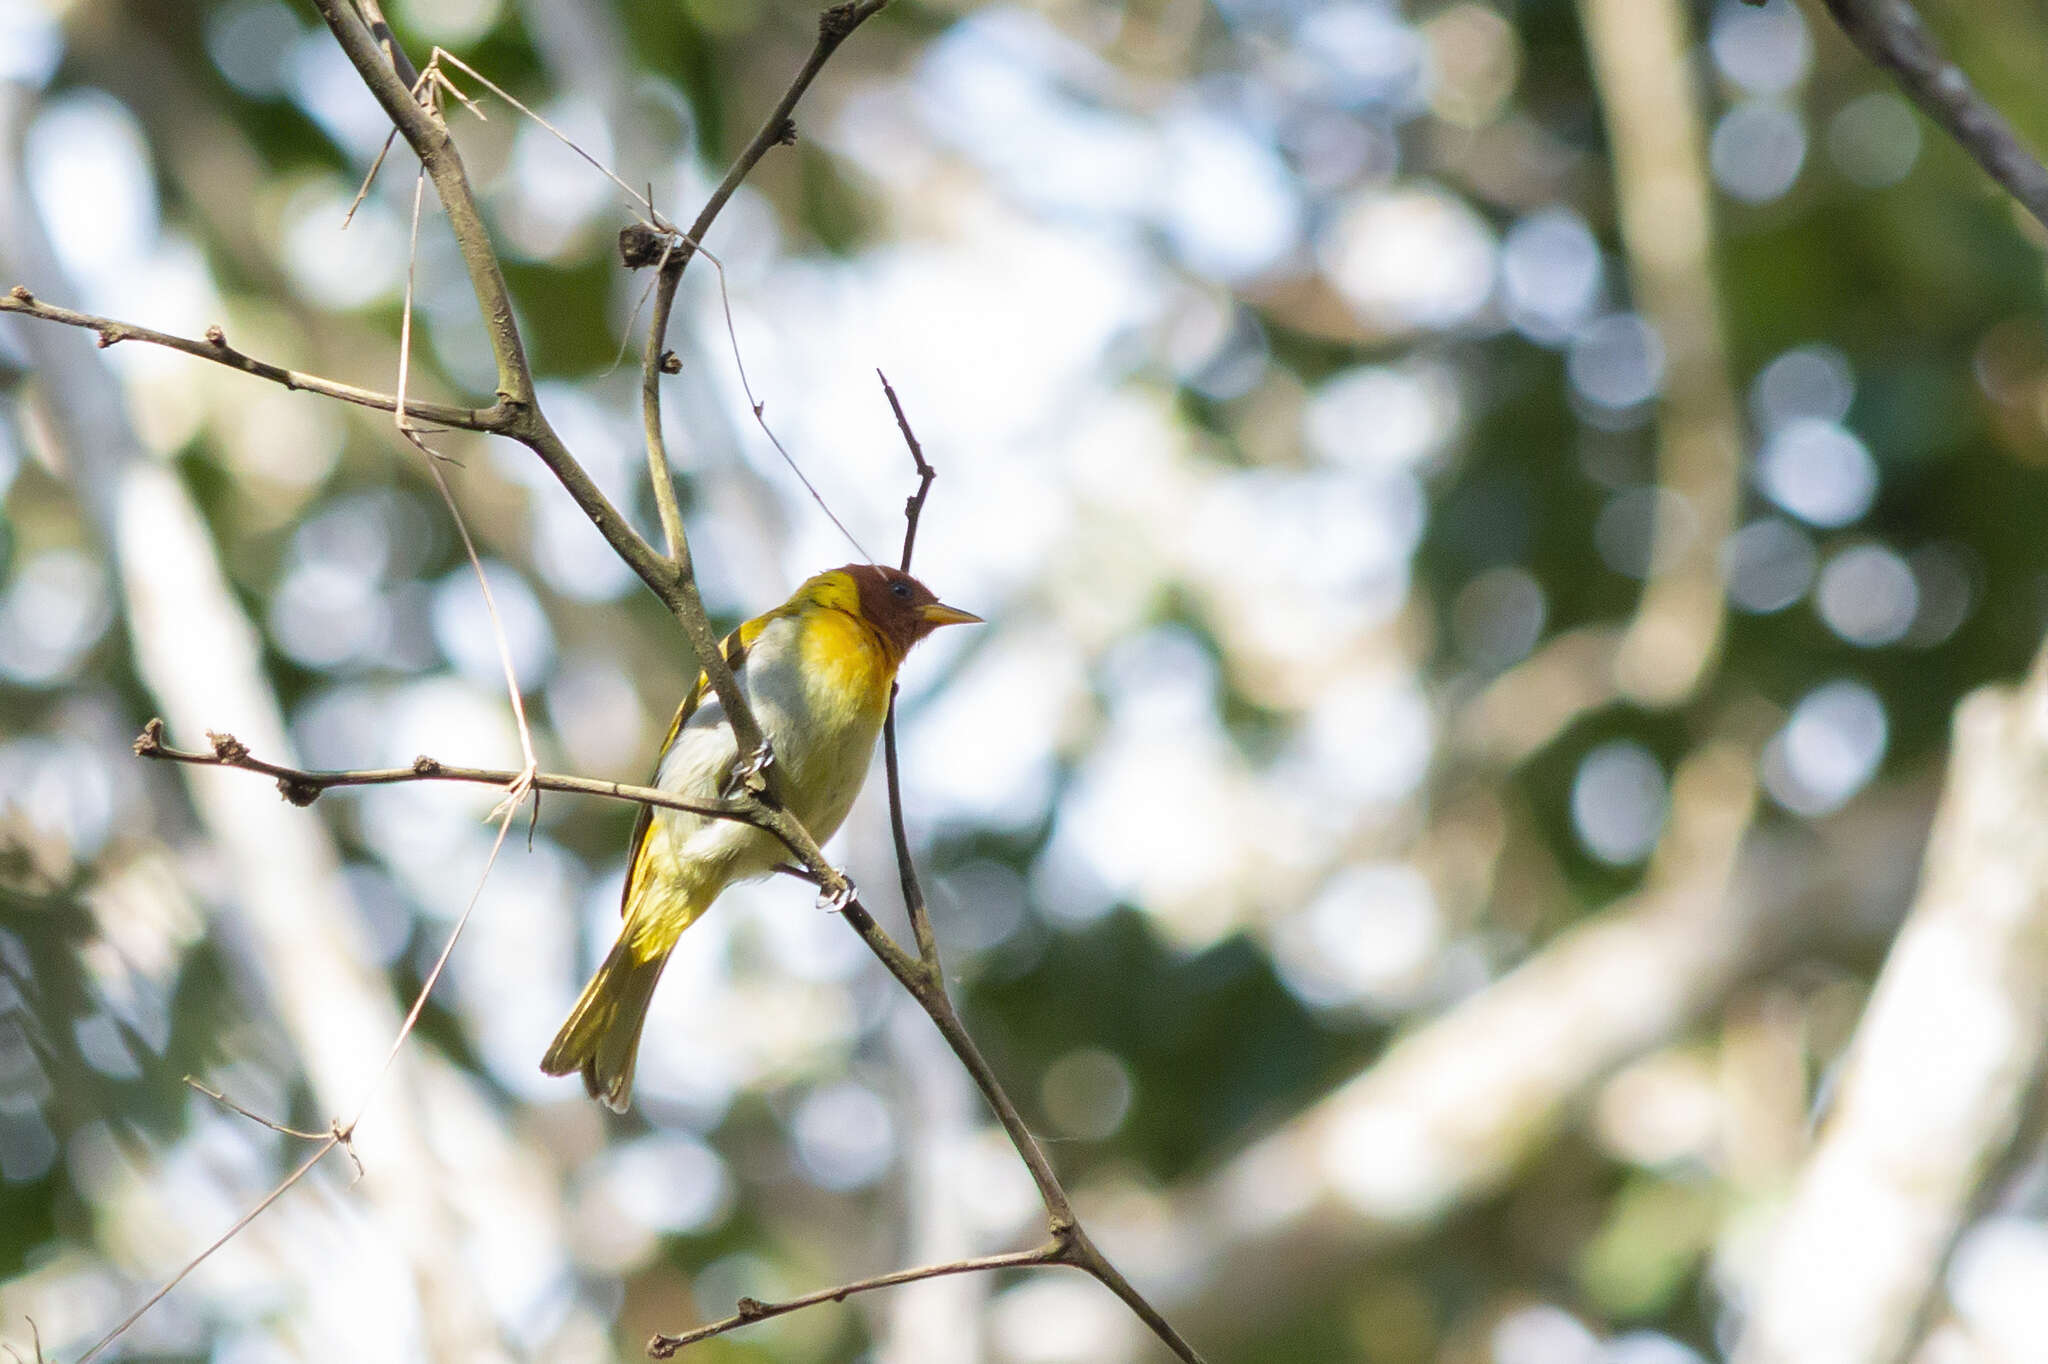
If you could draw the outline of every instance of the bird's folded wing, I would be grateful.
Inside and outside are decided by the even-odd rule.
[[[629,843],[628,867],[621,902],[621,914],[626,914],[635,896],[636,884],[647,871],[643,855],[654,812],[654,806],[641,805]],[[651,783],[659,784],[662,760],[676,742],[691,717],[711,690],[708,673],[700,671],[697,681],[680,703],[659,750]],[[748,650],[777,612],[771,612],[744,622],[725,637],[720,646],[728,667],[737,674],[741,669]],[[716,795],[708,792],[706,799]]]

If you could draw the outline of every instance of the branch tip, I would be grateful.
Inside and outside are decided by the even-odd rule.
[[[821,12],[819,20],[819,31],[821,39],[832,41],[840,40],[852,32],[859,22],[858,13],[859,5],[848,2],[834,5]]]
[[[132,747],[135,754],[139,757],[155,757],[160,755],[164,748],[164,721],[159,717],[153,717],[145,725],[141,732],[134,741]]]

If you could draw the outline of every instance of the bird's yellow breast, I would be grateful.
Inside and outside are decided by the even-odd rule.
[[[822,609],[802,613],[799,645],[802,671],[812,706],[823,715],[846,720],[864,719],[885,710],[896,666],[870,628],[842,610]]]

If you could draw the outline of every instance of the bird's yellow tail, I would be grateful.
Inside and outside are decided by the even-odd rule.
[[[641,954],[646,944],[636,944],[629,928],[588,983],[541,1062],[546,1074],[565,1075],[579,1070],[589,1094],[619,1113],[627,1109],[639,1042],[648,1008],[674,940],[649,957]]]

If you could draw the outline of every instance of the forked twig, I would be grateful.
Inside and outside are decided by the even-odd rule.
[[[363,1166],[353,1147],[352,1135],[344,1135],[338,1121],[332,1124],[328,1132],[313,1132],[291,1127],[262,1116],[221,1092],[208,1086],[193,1076],[187,1075],[182,1078],[186,1085],[223,1107],[271,1131],[301,1140],[318,1142],[333,1137],[343,1143],[355,1166],[357,1179],[361,1178],[364,1172]]]
[[[676,1335],[657,1334],[648,1342],[647,1353],[654,1358],[668,1359],[684,1348],[750,1324],[828,1302],[843,1302],[847,1297],[872,1290],[958,1274],[1040,1266],[1064,1263],[1067,1242],[1056,1240],[1034,1250],[959,1260],[885,1273],[781,1301],[765,1302],[751,1298],[740,1298],[735,1315]]]
[[[899,568],[905,572],[909,572],[922,510],[937,472],[926,460],[920,443],[911,427],[897,394],[883,372],[878,368],[876,372],[919,475],[919,485],[906,501],[905,508],[906,526]]]

